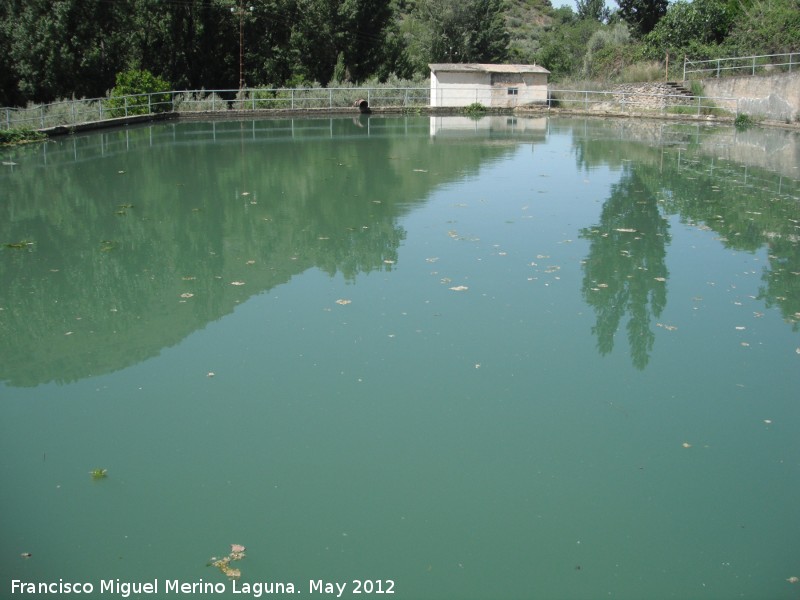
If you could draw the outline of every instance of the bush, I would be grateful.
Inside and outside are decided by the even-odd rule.
[[[747,114],[741,113],[737,115],[734,121],[734,125],[737,130],[744,130],[749,128],[755,125],[755,120]]]
[[[17,129],[10,129],[0,130],[0,145],[12,144],[36,141],[42,140],[46,138],[44,134],[38,131],[31,129],[15,128]]]
[[[109,115],[113,117],[118,117],[162,112],[166,112],[172,109],[170,94],[156,94],[160,92],[170,91],[170,84],[146,70],[130,70],[116,74],[116,86],[111,90],[109,99],[106,104],[110,108]]]
[[[465,108],[465,113],[472,117],[479,117],[483,116],[486,112],[486,107],[480,103],[476,102],[471,104]]]

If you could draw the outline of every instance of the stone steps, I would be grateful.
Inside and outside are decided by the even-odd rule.
[[[669,81],[665,83],[666,88],[669,89],[671,94],[681,95],[689,97],[693,97],[693,94],[691,90],[686,88],[681,82]]]

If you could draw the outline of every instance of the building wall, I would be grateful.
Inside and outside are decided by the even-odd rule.
[[[520,105],[547,101],[547,75],[543,73],[529,73],[523,74],[474,72],[476,73],[454,72],[439,72],[431,74],[431,107],[465,107],[476,102],[488,107],[514,107]]]

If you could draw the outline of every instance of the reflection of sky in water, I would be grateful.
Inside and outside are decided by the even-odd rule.
[[[792,245],[764,248],[763,231],[797,214],[749,226],[764,199],[776,211],[787,210],[774,194],[724,188],[726,202],[712,208],[724,214],[728,246],[698,217],[710,202],[702,176],[697,200],[673,168],[678,154],[628,142],[622,162],[614,142],[598,142],[612,125],[552,121],[548,135],[490,151],[480,136],[453,144],[429,143],[427,125],[383,140],[315,141],[310,149],[281,142],[282,152],[304,160],[303,181],[264,142],[248,146],[245,161],[237,144],[192,149],[194,162],[168,145],[160,148],[157,161],[172,165],[165,175],[188,186],[196,197],[140,192],[179,187],[153,183],[103,204],[122,161],[130,172],[156,167],[146,151],[97,162],[111,182],[83,189],[77,182],[88,173],[63,164],[57,172],[68,198],[92,198],[81,225],[93,238],[110,226],[121,251],[104,257],[93,239],[81,256],[62,250],[73,280],[116,283],[120,290],[94,290],[69,307],[104,307],[91,298],[124,297],[145,269],[150,283],[134,305],[119,304],[131,316],[118,338],[94,321],[95,333],[41,310],[22,284],[5,287],[0,323],[17,327],[17,347],[69,373],[69,355],[53,358],[69,328],[78,349],[94,342],[117,352],[108,371],[68,383],[0,388],[4,408],[0,424],[2,527],[0,578],[36,581],[175,578],[225,581],[206,561],[241,542],[249,551],[237,565],[244,581],[292,581],[306,591],[308,579],[393,578],[401,598],[641,597],[783,597],[794,574],[797,421],[797,334],[783,316],[797,296],[762,298],[763,271],[797,255]],[[81,227],[57,213],[57,225],[38,234],[29,279],[64,304],[71,300],[47,275],[52,255],[48,239]],[[214,212],[244,169],[257,204],[232,203]],[[601,354],[599,329],[626,300],[611,351]],[[136,217],[123,222],[102,213],[130,200]],[[635,317],[654,342],[643,351],[641,336],[630,338],[628,324]],[[35,214],[44,191],[26,179],[33,202],[19,208]],[[227,175],[207,173],[192,183],[197,166],[215,164]],[[108,479],[92,483],[90,469],[108,468]],[[92,270],[111,264],[118,270],[93,279]],[[587,164],[576,168],[576,146],[582,144]],[[47,322],[48,329],[22,329],[25,321]],[[358,266],[351,275],[340,269],[353,255]],[[2,241],[22,237],[17,230],[5,228]],[[141,361],[125,356],[147,346]],[[196,294],[181,304],[180,293],[190,289]],[[659,286],[666,302],[657,310]]]

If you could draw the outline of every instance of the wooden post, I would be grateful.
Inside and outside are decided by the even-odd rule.
[[[668,80],[669,62],[669,52],[668,50],[666,54],[665,71],[665,82],[669,81]]]

